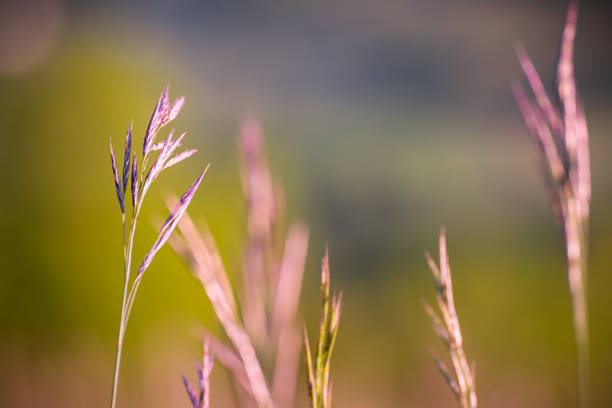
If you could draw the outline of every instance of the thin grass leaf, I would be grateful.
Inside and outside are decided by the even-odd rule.
[[[273,330],[277,331],[295,321],[299,302],[303,277],[304,266],[306,258],[308,246],[308,230],[303,224],[298,224],[291,227],[289,231],[286,239],[282,262],[279,269],[276,288],[276,296],[274,300],[272,320]]]

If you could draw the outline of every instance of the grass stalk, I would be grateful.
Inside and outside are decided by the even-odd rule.
[[[175,235],[170,242],[175,251],[186,260],[195,276],[200,282],[229,341],[227,345],[209,335],[212,354],[233,373],[235,387],[242,402],[247,406],[288,408],[293,406],[300,357],[301,339],[297,315],[308,243],[308,229],[300,223],[290,225],[285,235],[283,219],[284,213],[282,190],[274,184],[266,159],[261,126],[252,117],[243,123],[239,143],[242,162],[242,182],[245,196],[248,227],[248,238],[245,244],[242,272],[242,297],[236,302],[229,278],[212,237],[206,229],[197,227],[187,214],[179,223],[180,235]]]
[[[463,346],[463,339],[458,316],[455,308],[450,266],[447,252],[445,231],[442,230],[439,237],[439,266],[427,252],[426,258],[434,279],[437,295],[437,302],[442,318],[427,304],[424,304],[425,310],[432,320],[434,331],[443,341],[448,349],[453,369],[452,375],[441,359],[434,354],[434,361],[451,389],[460,403],[462,408],[477,408],[478,403],[475,382],[475,373],[474,364],[469,365]]]
[[[322,261],[321,286],[322,309],[319,330],[319,335],[317,344],[316,353],[313,358],[306,327],[304,327],[304,339],[308,389],[311,402],[312,408],[331,408],[332,399],[331,370],[331,358],[334,348],[337,336],[341,312],[342,296],[342,292],[334,293],[330,302],[330,281],[329,258],[327,248],[325,255]]]
[[[565,244],[569,289],[572,302],[573,321],[577,352],[578,406],[582,408],[588,408],[590,404],[588,303],[587,286],[588,231],[591,189],[589,138],[584,110],[578,96],[574,74],[574,64],[573,59],[578,11],[577,1],[572,1],[569,7],[562,37],[559,61],[557,67],[557,103],[553,104],[548,97],[535,67],[521,46],[517,47],[517,55],[523,71],[532,91],[535,102],[531,102],[519,84],[514,84],[513,90],[526,124],[540,152],[541,162],[545,169],[547,184],[551,194],[553,208],[559,217]]]
[[[132,159],[132,124],[128,129],[126,136],[123,166],[120,178],[111,141],[110,146],[111,164],[117,197],[122,215],[122,231],[124,274],[124,281],[115,362],[111,392],[110,407],[115,408],[117,404],[117,397],[124,341],[128,323],[135,297],[144,273],[157,253],[169,238],[197,190],[208,167],[201,174],[183,196],[164,223],[157,240],[145,257],[135,279],[131,279],[133,248],[138,217],[147,191],[150,186],[163,170],[187,158],[193,154],[194,150],[190,150],[171,157],[183,138],[184,134],[173,140],[172,130],[164,143],[155,145],[154,140],[159,130],[175,118],[183,106],[184,98],[179,98],[171,105],[168,99],[168,87],[162,93],[155,108],[145,135],[143,146],[143,164],[138,178],[137,161],[135,151]],[[128,184],[130,185],[132,208],[129,229],[129,233],[126,237],[126,216],[125,205],[127,200],[125,196]],[[158,154],[153,165],[146,172],[146,165],[153,152],[158,150]],[[131,173],[131,184],[127,181]]]

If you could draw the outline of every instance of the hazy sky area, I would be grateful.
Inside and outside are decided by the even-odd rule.
[[[519,76],[513,50],[515,41],[522,41],[544,74],[552,72],[557,51],[549,44],[558,44],[566,6],[565,1],[405,1],[393,0],[371,1],[291,1],[287,2],[199,1],[170,2],[164,1],[80,1],[38,0],[23,3],[44,4],[49,8],[58,10],[57,17],[60,21],[59,44],[66,35],[96,32],[114,46],[131,53],[148,53],[186,67],[217,94],[237,104],[272,102],[278,105],[293,101],[310,101],[314,103],[349,103],[358,105],[440,107],[455,109],[506,111],[514,104],[507,92],[510,80]],[[584,94],[609,103],[612,86],[605,76],[612,70],[612,51],[608,43],[612,33],[609,22],[612,17],[612,7],[606,2],[586,1],[581,14],[577,44],[577,74]]]

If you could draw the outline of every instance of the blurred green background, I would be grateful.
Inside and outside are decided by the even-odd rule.
[[[316,1],[207,2],[31,0],[0,5],[0,164],[3,176],[0,248],[0,393],[4,407],[106,406],[109,398],[122,283],[121,225],[108,158],[108,136],[112,136],[117,150],[132,119],[138,147],[160,90],[170,81],[171,98],[185,94],[187,102],[174,128],[189,131],[185,144],[199,148],[196,157],[166,173],[150,192],[136,241],[135,260],[142,259],[157,234],[149,221],[164,215],[163,194],[183,191],[208,161],[213,164],[189,211],[209,223],[231,275],[239,271],[246,229],[236,141],[239,123],[247,114],[255,114],[263,124],[272,173],[285,188],[289,220],[303,220],[310,226],[311,236],[301,311],[310,326],[317,322],[319,265],[325,243],[329,244],[333,282],[344,290],[346,303],[333,365],[335,407],[413,406],[426,407],[453,406],[453,398],[430,358],[431,348],[445,355],[421,307],[422,299],[433,300],[434,287],[423,257],[424,249],[436,253],[438,229],[446,225],[458,307],[468,355],[477,365],[477,385],[482,406],[570,407],[575,405],[575,355],[562,238],[547,199],[532,146],[510,92],[509,82],[521,77],[513,52],[514,41],[521,40],[550,85],[567,4],[553,1]],[[120,406],[188,406],[179,374],[191,374],[201,347],[191,334],[197,324],[221,334],[205,294],[180,260],[166,248],[157,257],[143,283],[129,327],[119,395]],[[579,19],[575,68],[590,127],[593,178],[590,271],[593,406],[612,406],[612,303],[610,298],[612,253],[611,115],[612,91],[611,8],[603,3],[584,1]],[[232,406],[228,374],[218,365],[213,372],[213,406]],[[307,396],[302,383],[297,406],[303,406]]]

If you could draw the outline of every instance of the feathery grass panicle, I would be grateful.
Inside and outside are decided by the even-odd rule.
[[[577,1],[571,1],[562,37],[560,56],[557,68],[557,95],[559,103],[553,104],[548,97],[537,72],[522,46],[517,47],[517,55],[536,102],[532,103],[520,84],[513,84],[513,90],[528,129],[539,148],[542,166],[546,168],[545,174],[552,201],[553,208],[561,222],[566,247],[569,287],[572,299],[574,328],[577,347],[578,385],[579,406],[585,408],[590,405],[589,356],[587,277],[588,231],[591,186],[589,139],[584,110],[577,95],[574,73],[573,56],[578,10]]]
[[[261,407],[293,407],[299,365],[301,338],[297,315],[308,242],[308,229],[299,222],[290,226],[286,235],[283,231],[283,202],[281,190],[273,184],[265,156],[261,128],[254,119],[249,119],[242,125],[239,143],[242,160],[242,176],[248,224],[248,239],[246,243],[243,266],[243,295],[238,306],[225,269],[210,233],[204,229],[199,231],[187,213],[179,223],[179,230],[182,236],[174,235],[169,244],[189,263],[194,274],[201,283],[229,340],[230,346],[211,337],[211,349],[221,363],[232,372],[238,392],[246,395],[245,404]]]
[[[455,309],[452,285],[451,272],[447,253],[445,232],[442,228],[439,239],[439,265],[434,261],[429,253],[425,254],[427,262],[433,276],[437,294],[437,302],[442,318],[425,302],[424,306],[426,313],[430,316],[435,333],[440,337],[449,351],[453,369],[453,375],[438,356],[434,354],[434,361],[463,408],[477,408],[477,397],[475,385],[475,374],[474,366],[469,364],[463,349],[463,341],[458,317]]]
[[[168,95],[169,85],[162,92],[149,122],[143,143],[143,158],[146,158],[151,153],[153,144],[158,131],[167,124],[176,118],[180,112],[184,104],[184,97],[178,98],[170,107]]]
[[[146,133],[143,145],[143,160],[139,176],[138,172],[135,149],[132,155],[132,136],[133,124],[129,126],[126,136],[123,167],[120,181],[112,145],[110,142],[111,162],[116,192],[122,212],[123,234],[124,284],[121,312],[117,342],[117,352],[113,380],[110,407],[115,408],[117,399],[117,393],[124,337],[134,301],[141,281],[143,272],[148,268],[155,255],[168,239],[191,201],[208,167],[204,171],[187,191],[173,210],[161,229],[160,234],[153,247],[146,255],[135,279],[131,279],[131,270],[134,240],[137,222],[144,198],[151,184],[165,168],[169,167],[168,163],[175,164],[192,155],[195,151],[190,151],[171,158],[174,151],[179,145],[184,134],[176,141],[172,140],[173,131],[171,131],[154,163],[147,172],[147,160],[151,153],[150,147],[159,129],[170,121],[174,119],[182,107],[184,99],[180,98],[169,108],[168,103],[168,87],[166,87],[155,108]],[[132,208],[131,219],[126,224],[125,202],[124,195],[127,189],[131,155],[132,156],[131,187]]]
[[[167,112],[169,108],[168,101],[168,85],[162,92],[152,114],[148,125],[143,143],[143,158],[147,156],[150,151],[150,148],[154,141],[154,138],[158,130],[163,126],[162,123]]]
[[[305,326],[303,334],[304,338],[308,388],[311,401],[312,408],[330,408],[332,399],[331,378],[330,372],[331,364],[331,358],[337,336],[341,312],[342,296],[342,292],[334,293],[330,303],[330,281],[329,258],[327,247],[322,261],[321,284],[322,308],[319,335],[317,345],[314,356],[309,343],[307,330]]]
[[[202,364],[196,363],[196,369],[198,378],[197,389],[183,376],[182,379],[187,393],[193,408],[210,408],[210,376],[214,363],[214,359],[209,349],[209,341],[207,338],[204,343],[203,361]]]

